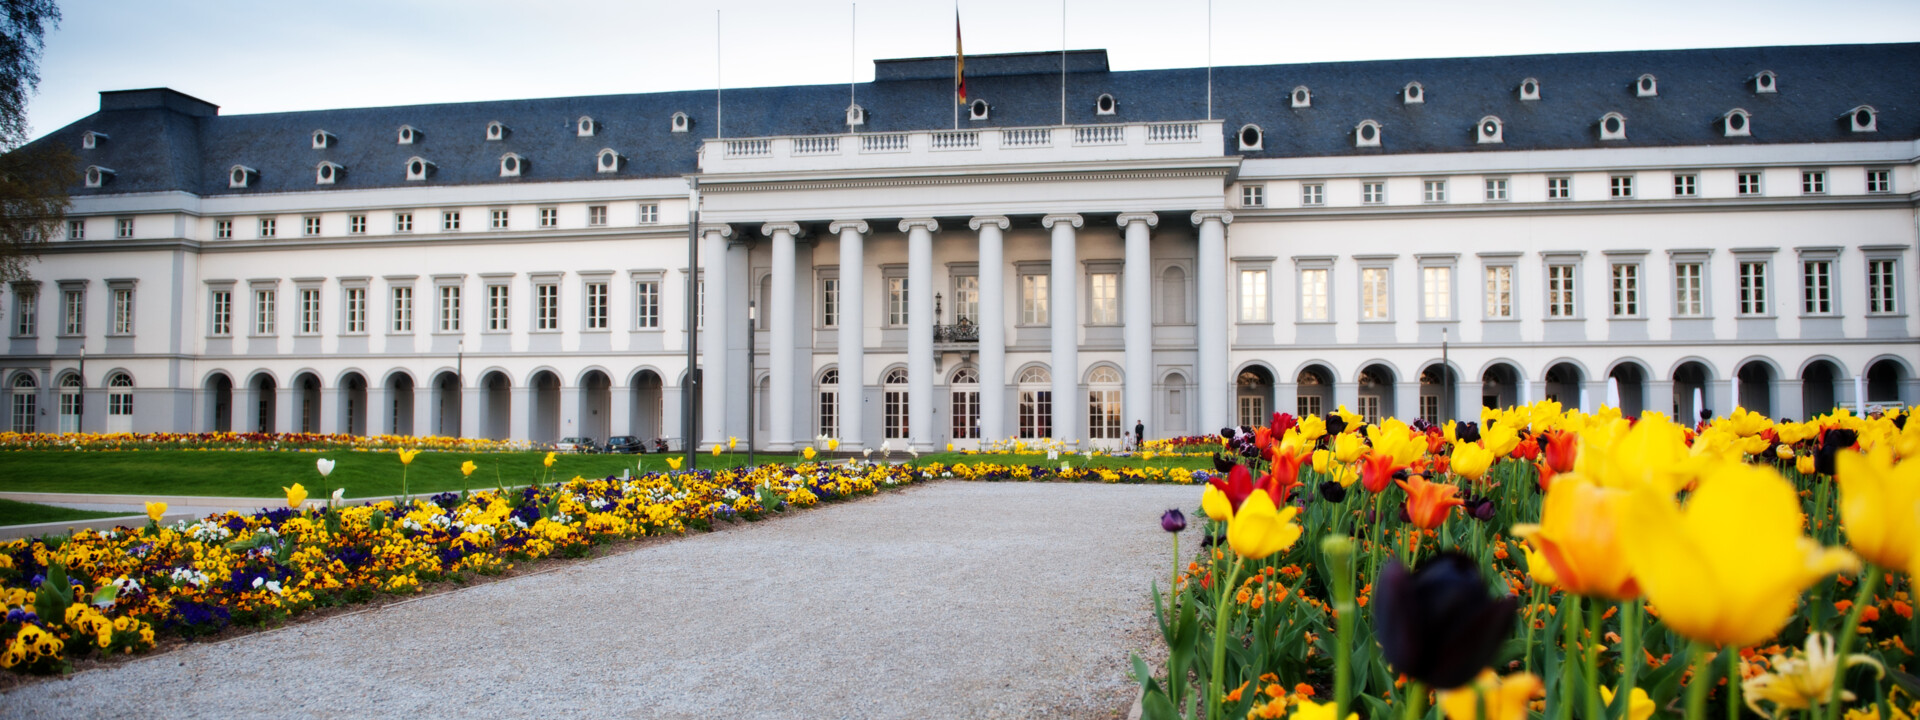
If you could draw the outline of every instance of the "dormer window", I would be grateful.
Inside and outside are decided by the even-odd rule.
[[[671,122],[671,132],[680,133],[688,132],[690,128],[691,122],[690,118],[683,112],[676,112],[672,115]]]
[[[1504,129],[1502,121],[1496,116],[1488,116],[1481,119],[1476,130],[1477,144],[1494,144],[1503,143],[1503,133]]]
[[[987,102],[982,99],[975,99],[969,106],[968,116],[970,120],[978,121],[988,119],[990,107]]]
[[[1749,137],[1751,133],[1750,113],[1742,109],[1736,108],[1723,115],[1720,122],[1725,137]]]
[[[576,123],[577,137],[591,137],[595,135],[598,126],[595,120],[589,116],[581,116]]]
[[[488,124],[486,130],[486,139],[489,141],[497,141],[504,140],[510,129],[502,123],[498,121],[493,121]]]
[[[96,149],[103,142],[110,138],[107,134],[94,131],[88,131],[82,134],[82,141],[81,145],[83,149]]]
[[[1599,123],[1600,140],[1626,140],[1625,117],[1617,112],[1610,112],[1603,116]]]
[[[1111,94],[1100,94],[1096,100],[1096,114],[1103,116],[1114,115],[1117,110],[1117,103]]]
[[[241,165],[235,165],[230,168],[229,175],[229,187],[237,189],[248,188],[258,176],[257,170]]]
[[[1536,78],[1528,77],[1523,80],[1520,84],[1518,90],[1519,99],[1525,101],[1536,101],[1540,99],[1540,91],[1541,87],[1539,82]]]
[[[1312,97],[1310,89],[1305,85],[1294,87],[1290,95],[1290,104],[1292,108],[1306,108],[1311,107]]]
[[[1777,75],[1770,70],[1762,70],[1751,78],[1753,91],[1757,94],[1772,94],[1777,93]]]
[[[1354,132],[1355,147],[1381,147],[1381,125],[1374,120],[1368,119],[1361,122],[1357,125]]]
[[[1850,111],[1846,117],[1852,133],[1877,132],[1877,111],[1870,106],[1862,105]]]
[[[1263,131],[1257,125],[1247,124],[1242,127],[1237,135],[1239,152],[1263,150]]]
[[[621,155],[611,148],[605,148],[598,153],[596,163],[597,173],[614,173],[619,170],[622,160]]]
[[[519,177],[527,162],[521,157],[514,153],[506,153],[500,158],[499,169],[499,176],[505,178]]]
[[[415,144],[421,133],[411,126],[407,125],[403,125],[398,129],[397,140],[398,144],[405,145]]]
[[[312,149],[325,149],[333,147],[337,140],[335,136],[324,130],[315,130],[312,134]]]
[[[420,157],[416,156],[409,159],[405,166],[407,181],[423,181],[427,179],[436,167],[433,163]]]
[[[857,104],[852,104],[846,110],[846,124],[850,127],[859,127],[866,125],[866,112],[864,108]]]
[[[344,173],[344,166],[331,162],[321,162],[316,169],[316,185],[334,185]]]
[[[116,171],[98,166],[88,166],[84,174],[84,186],[88,188],[100,188],[113,179]]]
[[[1654,97],[1658,95],[1656,78],[1650,74],[1644,74],[1639,77],[1634,86],[1637,97]]]
[[[1403,89],[1403,104],[1407,105],[1424,103],[1424,88],[1419,82],[1410,82]]]

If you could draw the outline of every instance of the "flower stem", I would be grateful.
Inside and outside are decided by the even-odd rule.
[[[1177,596],[1177,589],[1180,566],[1179,539],[1179,533],[1175,532],[1173,536],[1173,555],[1172,572],[1168,589],[1168,610],[1172,611],[1174,601]]]
[[[1335,661],[1335,691],[1336,705],[1334,719],[1339,720],[1346,718],[1352,699],[1352,681],[1351,654],[1356,613],[1354,580],[1350,544],[1342,544],[1345,549],[1334,553],[1334,586],[1337,617]]]
[[[1641,658],[1641,640],[1639,636],[1642,609],[1639,598],[1622,601],[1619,606],[1622,618],[1623,638],[1623,649],[1621,655],[1624,661],[1623,673],[1616,687],[1614,703],[1615,707],[1610,709],[1609,717],[1615,720],[1627,719],[1631,693],[1635,686]]]
[[[1872,602],[1873,596],[1882,577],[1882,570],[1878,565],[1866,562],[1866,573],[1859,585],[1859,589],[1841,627],[1837,630],[1838,645],[1835,657],[1836,663],[1832,686],[1826,699],[1825,718],[1833,720],[1839,716],[1841,694],[1843,690],[1846,672],[1849,666],[1847,660],[1865,607]]]
[[[1696,641],[1690,644],[1693,668],[1692,677],[1687,689],[1686,720],[1705,720],[1705,714],[1707,693],[1712,683],[1712,670],[1708,647],[1703,643]]]
[[[1578,608],[1576,595],[1565,593],[1556,616],[1560,624],[1562,632],[1562,659],[1559,696],[1555,704],[1557,720],[1567,720],[1572,717],[1573,694],[1566,682],[1567,676],[1564,663],[1569,662],[1576,647],[1577,621],[1575,614]]]
[[[1214,586],[1218,597],[1214,619],[1214,638],[1208,694],[1208,717],[1226,717],[1223,702],[1225,671],[1225,640],[1229,627],[1228,606],[1232,597],[1232,590],[1241,569],[1241,560],[1236,554],[1227,581]]]
[[[1726,660],[1727,693],[1725,700],[1725,710],[1726,720],[1738,720],[1739,712],[1739,703],[1738,694],[1741,690],[1741,681],[1739,653],[1735,648],[1727,648],[1725,652]]]
[[[1427,690],[1422,682],[1415,680],[1408,680],[1405,696],[1406,704],[1404,720],[1419,720],[1424,715]]]
[[[1528,600],[1523,617],[1526,627],[1525,655],[1523,661],[1523,671],[1531,673],[1533,667],[1533,641],[1535,630],[1535,615],[1539,600],[1540,589],[1538,584],[1532,584],[1529,590]]]
[[[1598,663],[1603,612],[1598,601],[1576,597],[1575,602],[1584,609],[1584,613],[1587,623],[1588,637],[1586,638],[1584,668],[1586,716],[1589,720],[1600,720],[1604,718],[1599,690]]]

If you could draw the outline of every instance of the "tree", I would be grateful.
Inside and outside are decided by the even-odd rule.
[[[47,142],[24,146],[27,138],[26,103],[38,87],[38,64],[47,28],[56,27],[61,17],[55,0],[0,0],[0,241],[0,282],[27,278],[27,262],[37,257],[39,248],[61,228],[69,201],[67,191],[78,179],[75,156],[63,144]]]

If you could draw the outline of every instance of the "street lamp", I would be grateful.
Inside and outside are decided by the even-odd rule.
[[[1442,327],[1442,337],[1443,361],[1442,366],[1443,388],[1442,396],[1446,406],[1445,411],[1437,414],[1443,416],[1457,411],[1454,401],[1453,392],[1453,381],[1450,364],[1448,358],[1449,328]],[[1436,421],[1441,419],[1436,417]]]
[[[749,299],[747,331],[747,373],[749,384],[747,396],[749,448],[748,453],[749,467],[756,465],[755,447],[757,420],[755,412],[755,401],[757,393],[757,384],[754,380],[755,326],[757,322],[757,304]]]

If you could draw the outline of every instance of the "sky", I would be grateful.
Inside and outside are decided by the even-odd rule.
[[[230,114],[713,88],[870,81],[874,59],[952,54],[954,0],[815,1],[795,0],[330,0],[324,3],[281,0],[64,0],[62,24],[47,35],[39,91],[28,106],[33,136],[48,133],[96,111],[99,91],[165,86],[214,103]],[[1582,0],[1343,0],[1212,0],[1210,24],[1207,0],[959,0],[967,55],[1104,47],[1114,71],[1198,66],[1256,64],[1623,50],[1920,41],[1920,3],[1909,0]]]

